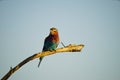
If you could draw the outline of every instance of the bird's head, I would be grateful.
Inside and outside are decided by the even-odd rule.
[[[57,28],[53,27],[51,28],[50,29],[50,34],[53,35],[58,35],[58,31]]]

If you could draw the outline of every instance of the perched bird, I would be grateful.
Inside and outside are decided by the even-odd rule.
[[[45,39],[43,48],[42,52],[47,51],[57,50],[56,49],[59,43],[59,37],[58,30],[56,28],[52,27],[51,29],[50,27],[50,33],[49,34]],[[38,66],[39,67],[41,62],[44,57],[45,56],[39,58],[39,61],[40,59]]]

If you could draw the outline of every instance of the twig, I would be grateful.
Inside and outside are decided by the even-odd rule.
[[[65,47],[65,44],[64,46],[63,42],[60,43]]]

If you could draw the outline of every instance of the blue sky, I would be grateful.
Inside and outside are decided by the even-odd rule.
[[[45,57],[39,69],[38,67],[37,69],[38,59],[36,59],[28,63],[21,68],[10,77],[9,80],[28,80],[26,79],[35,80],[74,80],[120,80],[120,43],[119,44],[120,38],[120,1],[118,0],[0,0],[0,56],[0,78],[8,72],[11,66],[13,67],[26,58],[42,50],[44,39],[49,33],[49,29],[53,26],[59,29],[60,40],[66,45],[73,43],[76,44],[84,44],[85,46],[82,52],[72,53],[63,53],[49,56]],[[63,47],[60,43],[58,47]]]

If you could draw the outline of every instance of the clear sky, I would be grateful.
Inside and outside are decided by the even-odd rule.
[[[44,39],[49,33],[49,29],[53,26],[58,28],[61,41],[66,45],[73,43],[76,44],[84,44],[85,46],[82,52],[64,54],[64,53],[49,56],[44,58],[43,62],[41,64],[40,68],[37,68],[38,62],[38,58],[28,63],[21,68],[10,77],[9,80],[120,80],[120,23],[120,0],[0,0],[0,78],[2,78],[9,70],[11,66],[13,67],[26,58],[42,50]],[[63,47],[60,43],[58,47]]]

